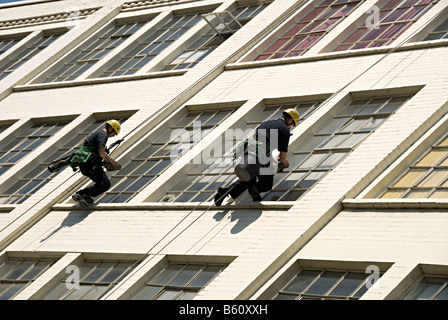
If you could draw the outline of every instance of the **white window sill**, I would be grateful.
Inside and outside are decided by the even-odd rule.
[[[126,203],[100,203],[87,208],[83,208],[76,204],[57,204],[52,207],[52,210],[58,211],[77,210],[96,210],[94,211],[118,210],[191,210],[195,209],[200,210],[245,210],[250,209],[261,210],[288,210],[293,206],[295,202],[285,201],[281,202],[271,201],[264,201],[257,203],[250,202],[244,203],[234,203],[227,205],[223,205],[219,207],[215,206],[213,202],[191,203],[171,202],[173,203],[161,203],[155,202],[134,204]]]
[[[333,59],[350,57],[377,54],[387,53],[392,50],[395,51],[404,51],[429,48],[447,46],[448,44],[448,39],[442,39],[444,40],[420,41],[422,42],[408,43],[399,47],[389,46],[356,50],[352,50],[335,52],[321,53],[314,55],[275,59],[259,61],[250,61],[244,62],[244,61],[232,63],[226,66],[226,70],[231,70],[279,65],[312,61]]]
[[[22,85],[14,87],[14,91],[24,91],[46,89],[78,86],[99,84],[116,82],[123,81],[128,81],[146,79],[162,77],[174,76],[181,75],[185,74],[188,70],[175,70],[155,72],[150,73],[141,75],[119,76],[116,77],[98,78],[60,82],[33,84]]]
[[[366,210],[379,209],[448,209],[448,199],[433,199],[345,199],[342,203],[344,209],[362,209]]]

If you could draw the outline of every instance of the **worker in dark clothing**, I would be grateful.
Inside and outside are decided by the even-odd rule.
[[[273,185],[273,179],[275,172],[269,169],[272,168],[272,157],[271,152],[276,147],[279,152],[279,162],[285,168],[289,168],[289,163],[287,159],[287,155],[291,128],[297,125],[300,117],[296,109],[288,109],[283,111],[283,114],[281,118],[264,122],[256,129],[254,139],[258,147],[258,160],[261,165],[258,175],[248,181],[239,179],[227,187],[219,188],[215,196],[214,201],[216,206],[220,206],[228,194],[234,199],[241,195],[247,189],[254,202],[263,200],[260,195],[261,192],[266,192],[272,189]],[[262,148],[259,147],[262,143]]]
[[[103,193],[109,189],[111,185],[108,177],[102,168],[102,164],[105,163],[110,167],[116,170],[121,169],[121,165],[109,156],[106,150],[106,144],[109,138],[118,135],[121,129],[120,123],[116,120],[110,120],[106,122],[105,127],[95,132],[86,138],[82,147],[77,151],[72,159],[71,167],[78,166],[82,174],[90,178],[95,184],[79,191],[72,195],[72,199],[79,203],[81,206],[86,207],[94,203],[93,198]]]

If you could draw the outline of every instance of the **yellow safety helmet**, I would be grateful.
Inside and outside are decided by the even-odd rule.
[[[116,120],[113,119],[108,121],[105,123],[109,125],[113,128],[117,135],[118,135],[121,129],[121,127],[120,123]]]
[[[298,111],[292,108],[290,108],[285,110],[284,109],[283,113],[288,115],[293,119],[295,127],[296,126],[297,126],[298,121],[299,123],[300,117]]]

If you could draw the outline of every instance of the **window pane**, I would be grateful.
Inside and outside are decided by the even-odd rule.
[[[320,274],[320,271],[304,270],[303,270],[281,291],[295,292],[300,293]]]
[[[181,291],[179,290],[174,290],[168,289],[166,290],[155,299],[158,300],[171,300],[175,298]]]
[[[178,300],[190,300],[198,293],[196,292],[182,292],[182,293],[174,299]]]
[[[407,173],[394,184],[394,187],[411,187],[415,185],[416,181],[420,179],[427,172],[420,170],[411,170]]]
[[[442,285],[446,280],[441,278],[425,278],[419,282],[415,288],[411,290],[411,292],[403,299],[408,300],[428,300],[440,289]]]
[[[435,300],[448,300],[448,287],[445,287],[435,298]]]
[[[415,165],[417,166],[433,166],[437,164],[441,159],[447,156],[447,151],[440,151],[434,150],[436,151],[432,151],[428,154],[421,160]]]
[[[113,267],[116,263],[102,263],[98,265],[97,265],[91,273],[84,279],[83,280],[87,282],[95,282],[99,280],[109,269]]]
[[[138,293],[131,298],[131,300],[149,300],[153,298],[161,289],[161,287],[148,286],[144,286]]]
[[[326,293],[344,274],[343,272],[337,272],[325,271],[317,280],[306,292],[306,293],[313,294],[320,294],[322,295]]]
[[[349,273],[330,293],[329,295],[338,296],[351,296],[355,289],[357,289],[362,282],[366,279],[368,275],[360,273]]]
[[[65,300],[76,300],[81,299],[81,297],[94,287],[91,285],[87,285],[79,284],[81,285],[77,288],[71,291],[64,299]]]
[[[55,287],[42,299],[45,300],[57,300],[61,298],[68,290],[66,284],[67,283],[60,283]]]
[[[448,177],[448,169],[437,169],[430,173],[428,177],[426,177],[423,181],[419,183],[419,186],[426,187],[433,187],[437,186]]]
[[[168,284],[171,280],[179,271],[185,265],[175,264],[170,264],[155,277],[150,281],[151,283],[158,284]]]
[[[113,282],[117,281],[119,277],[123,275],[133,264],[131,263],[125,263],[121,262],[114,266],[112,270],[110,270],[107,274],[102,280],[102,282]]]
[[[109,288],[108,286],[94,286],[89,292],[80,299],[83,300],[96,300],[100,298]]]
[[[9,288],[0,294],[0,300],[7,300],[13,298],[13,296],[23,289],[25,285],[26,284],[20,283],[10,284]]]
[[[203,266],[199,265],[189,265],[181,271],[170,283],[170,285],[177,286],[185,286],[197,273]]]
[[[200,274],[196,279],[189,284],[190,287],[194,287],[197,286],[202,287],[206,285],[223,267],[224,266],[207,266]]]

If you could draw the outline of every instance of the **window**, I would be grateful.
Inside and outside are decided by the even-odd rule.
[[[14,298],[19,293],[28,285],[35,280],[51,266],[55,262],[54,260],[36,259],[8,259],[1,263],[0,264],[0,300],[8,300]]]
[[[448,278],[430,277],[424,277],[421,281],[417,283],[411,291],[405,296],[404,300],[448,300],[448,291],[447,287],[448,283]]]
[[[235,8],[235,10],[215,13],[208,15],[204,15],[204,17],[211,27],[207,32],[170,63],[162,70],[169,70],[188,69],[193,67],[202,60],[233,34],[254,17],[266,8],[270,4],[267,3]]]
[[[141,288],[136,294],[131,297],[132,300],[189,300],[196,296],[199,291],[203,288],[224,269],[227,265],[201,264],[170,264],[161,271]]]
[[[444,22],[437,27],[434,31],[430,32],[429,32],[428,36],[422,41],[436,40],[441,39],[448,39],[448,17]]]
[[[303,55],[315,44],[328,33],[338,24],[354,11],[361,2],[360,0],[323,0],[303,13],[300,19],[288,30],[280,37],[273,42],[264,52],[256,57],[255,61],[271,59],[285,58]]]
[[[27,128],[17,134],[15,138],[1,146],[0,147],[0,175],[2,174],[30,152],[34,150],[49,138],[51,137],[69,122],[55,122],[53,123],[37,123],[27,127]]]
[[[99,198],[101,202],[111,202],[116,203],[127,202],[152,181],[166,170],[170,166],[183,154],[221,123],[232,113],[236,110],[233,109],[222,109],[213,111],[196,111],[185,112],[183,116],[179,115],[176,116],[177,120],[173,119],[160,130],[155,137],[151,136],[145,140],[142,144],[144,148],[140,154],[127,163],[115,174],[111,178],[112,188]]]
[[[371,274],[360,272],[304,269],[292,278],[272,299],[277,300],[358,300],[368,289]]]
[[[363,25],[358,28],[354,31],[333,50],[335,51],[351,50],[374,47],[379,47],[391,44],[404,32],[436,4],[439,0],[389,0],[380,8],[380,21],[374,28]]]
[[[72,276],[72,274],[70,274],[58,284],[49,291],[43,298],[43,300],[98,300],[114,287],[116,285],[138,265],[134,262],[118,261],[102,261],[86,260],[83,264],[79,266],[79,284],[74,287]]]
[[[0,38],[0,55],[1,55],[9,49],[15,45],[20,41],[23,39],[21,38],[12,38],[14,39],[8,38],[10,39],[5,39],[1,40]]]
[[[0,134],[2,133],[10,127],[10,125],[8,124],[0,124]]]
[[[38,79],[33,83],[40,83],[71,81],[77,78],[96,63],[107,54],[126,40],[146,23],[146,21],[136,22],[118,23],[112,26],[108,27],[98,35],[84,48],[77,49],[70,57],[67,61],[58,64],[49,75],[45,77],[42,81]]]
[[[448,133],[445,133],[443,137],[439,140],[410,166],[394,181],[384,190],[380,193],[379,198],[448,198],[448,171],[447,167],[448,161]]]
[[[60,36],[60,34],[54,35],[46,35],[33,42],[31,45],[26,48],[24,48],[12,58],[8,61],[0,65],[0,80],[4,78],[27,61],[40,52],[48,46]]]
[[[286,172],[275,174],[274,179],[274,188],[262,199],[270,201],[294,201],[300,198],[328,173],[334,168],[372,132],[385,121],[394,112],[410,98],[408,95],[403,97],[380,98],[356,100],[346,106],[323,126],[319,129],[303,144],[299,146],[297,151],[290,150],[288,156],[290,165]]]
[[[209,201],[213,198],[218,187],[232,182],[235,178],[232,159],[234,150],[239,143],[248,137],[252,136],[255,130],[263,121],[280,118],[283,110],[290,108],[294,108],[299,112],[301,119],[305,119],[321,102],[312,102],[310,103],[300,103],[284,105],[277,105],[269,106],[258,112],[242,127],[238,130],[234,130],[233,141],[231,141],[232,148],[226,150],[226,146],[228,145],[229,141],[223,141],[224,146],[221,146],[219,154],[210,156],[210,163],[204,163],[192,166],[188,171],[187,175],[182,178],[171,190],[159,200],[165,202],[196,202]]]
[[[50,181],[62,171],[53,173],[49,172],[47,168],[51,162],[68,154],[77,148],[84,140],[87,136],[104,126],[104,120],[97,120],[84,128],[67,143],[62,147],[38,164],[29,172],[15,183],[14,183],[5,191],[0,194],[0,204],[20,204],[26,200]],[[118,118],[117,120],[121,123],[125,122],[125,118]]]
[[[108,77],[134,74],[155,57],[179,38],[187,31],[201,20],[201,13],[195,13],[193,14],[179,15],[174,17],[159,29],[151,33],[141,42],[130,51],[110,68],[99,77]]]

